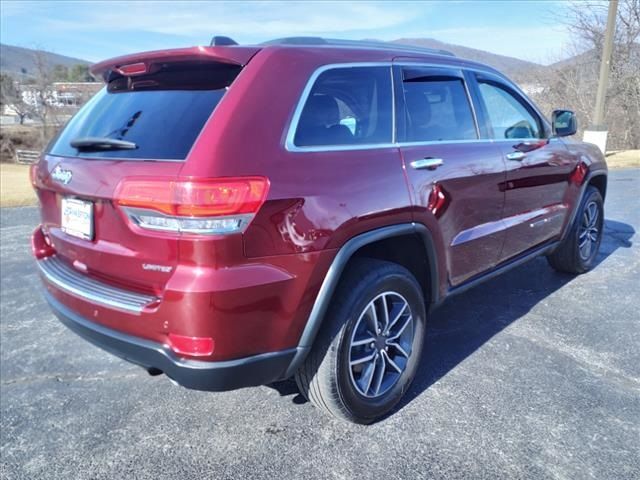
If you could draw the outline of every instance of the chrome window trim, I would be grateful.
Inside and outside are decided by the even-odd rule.
[[[481,140],[482,136],[480,129],[480,125],[478,119],[476,110],[469,87],[466,77],[464,75],[464,70],[461,70],[463,74],[462,82],[467,96],[467,100],[469,104],[475,127],[476,133],[476,138]]]
[[[389,70],[390,77],[391,83],[392,109],[392,113],[391,117],[392,121],[391,130],[392,135],[391,138],[391,143],[394,144],[397,142],[397,124],[396,119],[397,101],[395,89],[395,83],[393,66],[391,63]]]
[[[450,140],[434,141],[427,141],[405,142],[401,142],[394,145],[397,147],[403,147],[424,146],[437,145],[460,144],[487,143],[495,143],[495,139],[488,139],[479,138],[475,139]]]
[[[430,141],[402,142],[402,145],[442,144],[457,143],[467,143],[482,140],[475,108],[472,99],[470,91],[464,73],[464,68],[458,66],[438,65],[411,64],[401,63],[396,63],[399,67],[411,66],[448,69],[459,75],[459,79],[463,84],[463,86],[472,117],[475,129],[476,137],[475,139],[444,140],[440,141]],[[404,101],[406,107],[406,98]]]
[[[416,146],[422,146],[465,143],[491,143],[501,140],[480,138],[480,131],[473,101],[469,96],[470,92],[465,77],[461,79],[465,87],[476,126],[477,139],[413,142],[397,142],[396,108],[397,108],[394,88],[393,65],[459,69],[461,72],[472,71],[497,75],[490,70],[445,63],[431,63],[418,60],[414,61],[403,60],[399,62],[386,61],[380,62],[355,62],[326,64],[316,68],[309,78],[296,105],[293,115],[289,123],[285,140],[285,149],[289,152],[322,152],[353,151],[398,148]],[[389,67],[391,77],[392,97],[392,142],[369,144],[345,145],[296,146],[294,142],[295,135],[303,108],[316,81],[321,74],[329,70],[343,68],[355,68],[358,67]],[[535,139],[516,139],[525,141]]]
[[[285,143],[286,151],[295,152],[333,151],[340,150],[355,150],[377,148],[385,148],[385,145],[393,145],[394,141],[395,119],[395,96],[393,93],[393,83],[392,62],[358,62],[354,63],[346,63],[326,64],[316,69],[312,74],[307,82],[300,98],[297,104],[287,132]],[[346,145],[297,146],[294,142],[296,132],[302,112],[310,94],[312,89],[320,75],[329,70],[355,68],[360,68],[363,67],[388,67],[391,76],[392,112],[391,142],[372,144]]]
[[[510,142],[508,143],[516,142],[520,143],[527,142],[540,142],[547,141],[550,139],[546,138],[529,137],[525,138],[498,138],[490,139],[495,143],[499,143]]]
[[[537,118],[538,122],[537,122],[542,131],[540,132],[543,136],[535,139],[540,140],[549,139],[550,129],[550,125],[546,117],[519,86],[507,78],[490,71],[474,70],[476,72],[489,76],[488,81],[499,84],[521,104],[527,109],[533,111],[533,116]],[[482,79],[476,79],[478,86]],[[512,92],[507,91],[510,89],[517,95],[512,95]]]
[[[298,147],[294,150],[288,150],[295,152],[333,152],[340,151],[367,150],[399,148],[419,146],[443,145],[456,144],[491,143],[496,143],[502,141],[531,141],[535,140],[539,141],[544,139],[510,139],[501,140],[479,138],[479,139],[450,140],[436,141],[404,142],[373,144],[347,145],[336,145],[320,146]]]
[[[494,139],[488,138],[479,138],[477,139],[454,140],[434,141],[408,142],[384,143],[378,144],[342,145],[315,146],[305,147],[298,147],[294,150],[287,150],[295,152],[331,152],[342,151],[386,149],[425,146],[431,146],[457,144],[492,143],[503,143],[507,142],[511,143],[532,142],[537,142],[547,139],[535,138]]]
[[[353,151],[381,149],[397,148],[398,144],[386,142],[388,143],[372,144],[344,145],[333,145],[311,146],[299,147],[292,144],[287,144],[285,148],[290,152],[324,152],[347,151]]]

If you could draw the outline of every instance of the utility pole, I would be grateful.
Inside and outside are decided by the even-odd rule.
[[[606,147],[608,130],[604,122],[605,103],[609,77],[611,56],[614,44],[615,23],[617,14],[618,0],[610,0],[608,10],[603,49],[600,67],[598,86],[595,105],[591,127],[584,132],[584,140],[588,142],[596,144],[604,154],[606,151]]]

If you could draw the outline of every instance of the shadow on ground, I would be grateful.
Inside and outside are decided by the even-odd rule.
[[[542,300],[572,281],[573,276],[556,272],[548,266],[544,259],[537,259],[495,278],[449,300],[432,313],[428,323],[426,343],[418,372],[412,386],[391,415],[408,404],[453,369],[494,336],[527,313]],[[630,224],[607,219],[603,238],[595,269],[619,248],[631,248],[631,239],[636,232]],[[268,385],[282,396],[293,396],[292,402],[299,405],[306,402],[292,379]]]

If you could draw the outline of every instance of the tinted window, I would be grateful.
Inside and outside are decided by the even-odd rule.
[[[388,143],[392,141],[392,115],[391,76],[390,67],[354,67],[332,69],[321,73],[312,88],[303,108],[298,124],[294,140],[296,146],[351,145]]]
[[[72,119],[51,146],[50,153],[54,155],[106,158],[157,159],[184,160],[202,128],[238,71],[237,67],[215,65],[208,66],[178,67],[161,67],[160,71],[153,74],[129,78],[118,76],[110,81],[107,87],[94,96]],[[79,151],[69,145],[72,140],[87,137],[103,137],[134,142],[138,148],[131,150],[117,149]]]
[[[406,79],[406,74],[403,85],[406,108],[406,141],[439,141],[476,139],[477,135],[471,109],[462,79],[448,77],[428,76],[420,76],[416,78]]]
[[[486,109],[493,132],[493,138],[500,139],[540,138],[541,131],[539,122],[536,118],[522,102],[511,93],[505,89],[491,83],[484,82],[480,82],[479,87],[480,93]]]

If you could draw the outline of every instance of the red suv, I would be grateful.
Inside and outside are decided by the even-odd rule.
[[[32,245],[51,308],[65,325],[105,350],[192,389],[218,391],[265,384],[294,376],[302,393],[317,406],[338,417],[368,424],[390,411],[410,385],[420,359],[429,312],[444,299],[536,256],[546,255],[552,268],[578,274],[593,267],[602,236],[607,170],[603,155],[592,145],[562,138],[576,133],[575,115],[566,109],[554,112],[551,125],[516,85],[495,69],[442,52],[394,45],[297,38],[256,46],[232,45],[232,41],[218,41],[212,46],[141,53],[97,63],[91,71],[107,83],[54,139],[31,174],[40,201],[42,222],[33,234]]]

